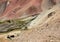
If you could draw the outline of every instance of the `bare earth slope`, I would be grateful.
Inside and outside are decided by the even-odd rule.
[[[17,33],[20,34],[18,36],[14,37],[12,39],[7,38],[7,35],[9,35],[10,34],[11,35],[11,34],[14,34],[15,31],[14,32],[7,33],[6,35],[0,35],[0,42],[60,42],[60,4],[59,3],[57,3],[57,5],[56,6],[52,7],[53,8],[49,7],[46,9],[46,7],[45,8],[42,6],[44,8],[43,12],[41,13],[41,15],[38,16],[34,21],[31,22],[30,26],[28,28],[32,28],[28,30],[21,31],[21,33]],[[16,31],[16,32],[20,32],[20,31]],[[49,8],[52,8],[49,10]],[[40,17],[40,16],[42,16]],[[57,2],[58,2],[58,1]],[[44,14],[45,14],[45,15]],[[15,33],[16,34],[16,33]]]

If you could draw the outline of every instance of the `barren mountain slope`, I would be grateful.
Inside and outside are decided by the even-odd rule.
[[[20,0],[18,1],[18,3],[15,3],[16,0],[14,1],[13,0],[9,0],[13,2],[10,5],[12,5],[12,7],[10,8],[10,6],[9,7],[7,7],[7,9],[4,11],[4,13],[1,15],[1,18],[0,18],[2,21],[4,18],[5,20],[11,19],[11,18],[13,19],[17,17],[18,18],[18,17],[21,17],[19,16],[20,14],[19,13],[21,13],[21,16],[29,15],[29,16],[33,14],[38,13],[38,16],[35,19],[31,21],[30,24],[28,23],[29,25],[27,25],[27,27],[28,29],[25,30],[18,30],[17,29],[15,31],[10,31],[10,32],[4,33],[5,30],[9,30],[9,28],[6,27],[5,26],[8,26],[8,25],[4,25],[2,26],[0,25],[0,32],[3,31],[3,34],[2,33],[0,33],[0,42],[60,42],[60,1],[59,0],[43,0],[42,2],[41,0],[37,0],[37,1],[36,0],[31,0],[31,2],[28,0],[29,2],[28,4],[26,4],[26,6],[22,4],[19,4]],[[13,14],[12,15],[10,13],[12,13],[15,7],[15,4],[16,4],[17,7],[20,7],[19,5],[23,5],[23,6],[21,6],[21,10],[16,11],[18,14],[16,14],[16,17],[15,14]],[[16,27],[14,26],[16,22],[16,20],[15,21],[13,21],[13,23],[14,25],[11,25],[13,26]],[[27,20],[29,20],[31,17],[27,17]],[[34,10],[31,10],[37,8],[37,10],[34,11]],[[32,9],[31,9],[31,6],[34,6],[34,7],[32,7]],[[8,10],[11,10],[11,11],[8,11]],[[27,14],[24,14],[24,13],[27,13]],[[23,19],[23,20],[26,20],[26,19]],[[3,22],[3,23],[6,23],[6,22]],[[9,27],[12,27],[9,25]],[[21,28],[21,29],[24,29],[24,28]],[[22,2],[24,2],[21,0]],[[8,22],[10,22],[9,20]],[[24,24],[23,26],[25,26]],[[12,28],[10,28],[11,30]],[[20,8],[17,8],[20,9]],[[20,26],[19,24],[17,26],[19,25]],[[38,7],[40,7],[38,8]],[[4,13],[6,13],[4,14]],[[5,14],[7,14],[5,15]],[[11,16],[13,16],[11,17]],[[19,18],[19,19],[21,19]],[[3,0],[4,1],[4,0]],[[39,1],[40,1],[40,2]],[[38,2],[39,2],[39,3]],[[40,3],[41,2],[41,3]],[[24,3],[25,4],[25,3]],[[32,3],[32,4],[31,4]],[[30,5],[29,4],[30,4]],[[30,6],[31,5],[31,6]],[[27,7],[28,6],[28,7]],[[26,7],[27,7],[27,8]],[[30,9],[30,10],[29,9]],[[41,10],[42,9],[42,10]],[[36,11],[36,12],[35,12]],[[23,14],[23,15],[22,15]],[[34,15],[33,15],[34,16]],[[10,16],[10,17],[9,17]],[[18,17],[17,17],[18,16]],[[12,18],[13,17],[13,18]],[[9,23],[8,23],[9,24]],[[2,28],[1,27],[2,27]],[[13,29],[14,29],[14,28]]]

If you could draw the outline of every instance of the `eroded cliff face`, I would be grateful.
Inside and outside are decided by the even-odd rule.
[[[60,42],[60,36],[59,38],[60,34],[59,31],[60,33],[60,0],[1,0],[0,3],[1,3],[0,6],[0,21],[4,21],[0,24],[0,32],[3,31],[2,33],[4,34],[1,34],[0,37],[2,39],[1,42],[5,42],[2,40],[5,40],[7,42],[11,41],[16,42],[21,42],[19,41],[24,42]],[[23,30],[17,30],[18,29],[25,29]],[[11,31],[15,29],[16,31]],[[4,32],[9,32],[7,33],[3,33]],[[31,30],[27,30],[27,28],[29,29]],[[11,21],[6,21],[9,20]],[[37,17],[36,15],[37,13]],[[25,18],[26,17],[28,18]],[[20,20],[21,19],[23,20]],[[31,21],[32,20],[34,21]],[[26,27],[27,26],[29,27]],[[23,27],[25,28],[22,28]],[[13,35],[15,36],[12,36]]]
[[[8,19],[16,18],[21,17],[25,15],[30,15],[39,14],[37,13],[41,12],[41,6],[42,0],[7,0],[9,1],[6,0],[5,3],[7,1],[6,7],[4,12],[3,13],[2,17],[4,18],[5,17]]]
[[[6,32],[11,31],[12,28],[14,31],[16,28],[18,29],[23,27],[26,28],[28,24],[29,26],[30,22],[36,18],[36,14],[37,16],[41,11],[41,6],[42,0],[2,0],[1,3],[0,8],[1,6],[0,11],[0,23],[1,21],[0,28],[0,32]],[[22,19],[23,18],[25,19]],[[28,19],[27,20],[27,18],[28,18]],[[10,22],[10,20],[11,20],[11,21]],[[4,30],[3,31],[3,29],[4,29]],[[15,29],[14,29],[14,28],[15,28]]]
[[[35,15],[33,14],[38,14],[43,11],[46,10],[50,9],[50,7],[51,9],[53,5],[55,5],[60,2],[59,0],[4,0],[0,1],[3,6],[1,7],[4,7],[4,10],[2,13],[0,12],[1,15],[0,16],[1,16],[0,19],[3,18],[4,19],[8,19],[19,18],[25,15],[26,16]],[[4,6],[3,4],[4,4],[6,5]],[[5,2],[6,3],[4,3],[4,2]]]

